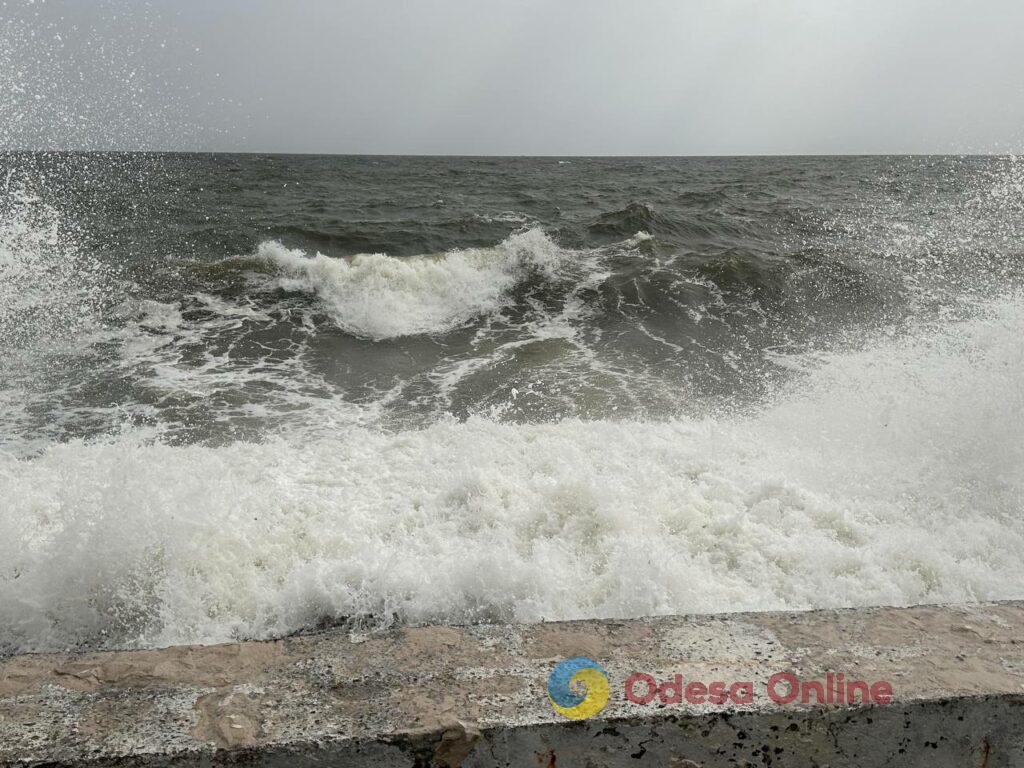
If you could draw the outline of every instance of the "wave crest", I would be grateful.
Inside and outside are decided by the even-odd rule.
[[[361,254],[348,259],[332,258],[319,253],[311,256],[273,240],[261,243],[255,255],[256,260],[275,270],[274,287],[316,295],[337,326],[354,335],[379,340],[422,334],[446,333],[476,318],[500,310],[510,290],[534,273],[553,273],[569,255],[538,228],[513,234],[494,247],[450,251],[443,254],[399,258],[383,254]]]

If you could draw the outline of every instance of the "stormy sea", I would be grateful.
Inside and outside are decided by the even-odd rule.
[[[0,153],[0,652],[146,646],[272,637],[338,625],[377,629],[404,623],[471,623],[1022,598],[1024,586],[1024,167],[1015,157],[448,158],[172,154]]]

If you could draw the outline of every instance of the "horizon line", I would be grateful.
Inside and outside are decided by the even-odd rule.
[[[56,149],[0,148],[0,155],[11,154],[124,154],[157,155],[179,154],[186,155],[224,155],[338,157],[429,158],[492,159],[706,159],[820,158],[831,157],[867,158],[872,157],[1013,157],[1019,154],[1013,151],[994,152],[850,152],[746,153],[724,154],[707,153],[681,154],[623,154],[605,153],[595,154],[517,153],[509,154],[487,153],[417,153],[395,152],[330,152],[308,151],[254,150],[171,149],[102,149],[90,148]]]

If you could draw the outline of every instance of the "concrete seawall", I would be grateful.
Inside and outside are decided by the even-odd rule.
[[[275,641],[127,652],[27,655],[0,661],[0,765],[149,766],[219,765],[318,766],[534,766],[549,767],[652,766],[943,766],[1024,766],[1024,601],[970,605],[672,617],[619,621],[582,621],[523,626],[424,627],[358,637],[342,631]],[[547,698],[547,678],[556,663],[572,655],[596,659],[608,672],[611,698],[593,718],[573,722],[554,711]],[[781,671],[805,680],[825,680],[828,672],[843,672],[846,680],[887,681],[895,694],[891,703],[852,704],[778,703],[766,696],[768,680]],[[748,703],[633,703],[624,694],[626,679],[637,671],[661,681],[750,681],[755,697]]]

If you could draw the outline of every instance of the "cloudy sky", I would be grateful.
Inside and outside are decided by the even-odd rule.
[[[1024,2],[1013,0],[377,0],[0,0],[0,147],[45,148],[185,149],[341,153],[565,154],[702,154],[1000,152],[1024,149]]]

